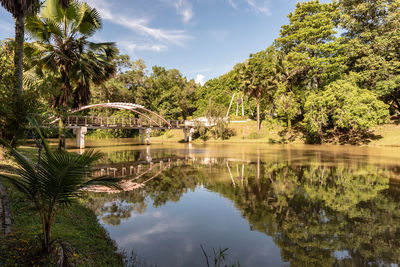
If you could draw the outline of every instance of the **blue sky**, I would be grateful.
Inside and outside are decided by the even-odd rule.
[[[236,63],[244,61],[250,54],[264,49],[270,45],[279,34],[280,26],[288,22],[286,15],[295,9],[296,0],[139,0],[87,0],[88,4],[98,9],[103,19],[103,29],[93,37],[93,41],[115,41],[122,53],[129,54],[132,60],[142,58],[150,70],[153,65],[179,69],[186,77],[202,82],[228,72]],[[0,7],[0,39],[13,37],[14,33],[12,16]]]

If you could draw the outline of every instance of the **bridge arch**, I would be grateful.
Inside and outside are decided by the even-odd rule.
[[[170,122],[165,119],[160,115],[148,109],[141,105],[131,103],[117,102],[109,103],[111,102],[107,103],[103,103],[95,104],[84,106],[81,107],[72,111],[71,113],[75,113],[88,109],[99,107],[107,108],[120,109],[128,110],[133,112],[159,125],[160,126],[162,126],[162,123],[159,123],[149,116],[153,116],[158,118],[159,119],[169,127],[171,127],[171,126]]]

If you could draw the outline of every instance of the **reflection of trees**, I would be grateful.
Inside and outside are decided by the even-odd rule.
[[[400,251],[398,242],[400,217],[398,201],[391,196],[386,196],[383,190],[388,188],[388,173],[373,167],[368,167],[354,170],[346,168],[320,167],[292,167],[285,164],[264,164],[264,170],[259,178],[252,176],[248,176],[248,181],[241,186],[234,187],[228,182],[217,182],[209,185],[209,189],[216,191],[234,201],[235,205],[249,222],[251,228],[274,237],[274,241],[281,249],[282,259],[294,265],[321,266],[337,264],[349,264],[349,266],[370,264],[393,263],[399,262]],[[344,250],[351,258],[340,259],[334,254]]]
[[[86,198],[86,202],[89,207],[94,210],[97,216],[100,216],[102,221],[108,224],[113,225],[119,225],[122,219],[130,218],[132,212],[141,213],[145,211],[147,207],[146,196],[144,192],[140,190],[135,190],[127,192],[122,192],[117,194],[99,193],[95,193],[87,192],[88,197]]]
[[[155,206],[165,205],[168,201],[178,201],[189,190],[195,190],[196,186],[201,185],[233,201],[236,207],[248,221],[251,229],[264,233],[272,237],[276,245],[280,247],[282,260],[295,265],[317,266],[336,265],[347,266],[382,265],[400,262],[400,203],[397,190],[389,190],[389,172],[371,166],[343,167],[306,166],[293,166],[288,163],[271,163],[267,164],[260,162],[242,164],[217,160],[213,165],[197,164],[176,166],[172,167],[150,182],[142,189],[110,195],[102,194],[90,194],[93,198],[91,205],[106,223],[117,225],[122,218],[128,218],[132,212],[143,213],[150,201]]]
[[[143,189],[117,193],[118,194],[96,193],[88,193],[87,203],[106,224],[119,225],[121,219],[126,219],[130,217],[132,212],[143,213],[146,209],[149,201],[151,200],[154,206],[157,207],[165,204],[169,201],[178,202],[183,194],[190,190],[194,191],[197,185],[196,178],[198,178],[198,172],[189,165],[172,166],[159,175],[154,179],[146,183],[146,185]],[[142,179],[147,179],[145,175]]]

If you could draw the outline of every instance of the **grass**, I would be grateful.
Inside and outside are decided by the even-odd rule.
[[[305,139],[302,134],[293,129],[288,132],[283,126],[276,123],[263,121],[262,123],[260,132],[257,131],[257,125],[255,121],[248,121],[243,123],[230,123],[229,127],[235,131],[236,135],[226,140],[209,138],[205,143],[264,143],[275,144],[277,143],[284,144],[288,143],[293,144],[305,144]],[[376,137],[364,142],[369,146],[400,146],[400,123],[393,121],[391,123],[375,127],[371,129],[373,134]],[[168,130],[163,135],[156,137],[151,137],[151,142],[176,142],[183,141],[184,135],[182,130]],[[193,141],[193,143],[204,143],[203,140],[198,139]]]
[[[206,143],[287,143],[290,139],[292,143],[304,143],[298,136],[293,140],[294,131],[285,132],[285,128],[280,125],[274,124],[270,124],[264,121],[262,124],[260,132],[257,131],[257,125],[256,121],[248,121],[241,123],[230,123],[228,127],[233,129],[236,135],[226,140],[216,139],[215,141],[212,137],[207,140]],[[166,134],[156,137],[151,137],[151,141],[160,142],[174,142],[183,141],[184,135],[182,130],[169,130],[164,133]],[[204,143],[204,141],[199,139],[192,141],[195,143]]]
[[[105,229],[100,225],[94,212],[82,204],[78,202],[66,208],[60,210],[56,216],[52,231],[52,236],[53,240],[58,240],[62,242],[67,260],[71,266],[124,266],[123,262],[124,258],[122,254],[118,253],[116,245],[109,237]],[[11,185],[7,183],[2,183],[6,187],[11,206],[12,226],[12,233],[6,238],[0,236],[0,266],[54,266],[56,259],[49,257],[43,257],[41,253],[41,245],[39,237],[41,232],[41,225],[39,216],[30,202]],[[0,159],[0,172],[15,173],[16,164],[8,159]],[[23,153],[29,157],[35,150],[34,148],[22,147]]]
[[[123,256],[117,252],[117,248],[113,241],[109,238],[105,229],[100,226],[93,211],[78,203],[76,203],[67,208],[62,210],[57,214],[52,231],[53,239],[60,240],[69,248],[66,253],[68,261],[72,266],[123,266]],[[51,258],[42,258],[40,251],[40,241],[38,237],[41,232],[41,228],[40,219],[30,203],[25,200],[20,194],[14,191],[11,187],[7,186],[11,205],[11,212],[13,221],[12,230],[12,234],[6,238],[0,239],[0,266],[52,266],[55,260]]]

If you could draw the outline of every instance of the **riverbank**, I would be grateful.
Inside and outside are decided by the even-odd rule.
[[[214,139],[210,136],[206,141],[199,139],[195,139],[193,143],[249,143],[272,144],[280,143],[283,144],[306,144],[305,138],[301,133],[294,130],[290,131],[286,131],[285,128],[280,125],[269,125],[265,122],[262,123],[261,131],[257,132],[257,125],[255,121],[249,121],[242,123],[231,123],[227,126],[234,130],[235,135],[226,140]],[[359,145],[378,146],[400,146],[400,124],[392,123],[375,127],[371,130],[370,135],[359,143]],[[184,135],[182,130],[168,130],[163,135],[151,137],[151,142],[176,142],[183,141]],[[342,144],[338,142],[336,143],[328,143],[330,144]]]
[[[113,240],[110,239],[107,232],[99,223],[94,211],[86,207],[82,204],[78,202],[64,209],[60,210],[55,219],[52,232],[53,239],[62,242],[68,262],[72,266],[123,266],[124,256],[117,251],[117,247]],[[39,237],[41,230],[40,218],[30,202],[25,199],[23,195],[14,189],[13,186],[7,183],[3,183],[6,189],[10,202],[10,207],[12,222],[12,232],[6,239],[0,235],[0,266],[54,266],[54,259],[45,259],[41,256],[40,249],[41,245]],[[4,172],[11,173],[15,172],[15,165],[11,160],[3,159],[0,163],[0,172]]]

